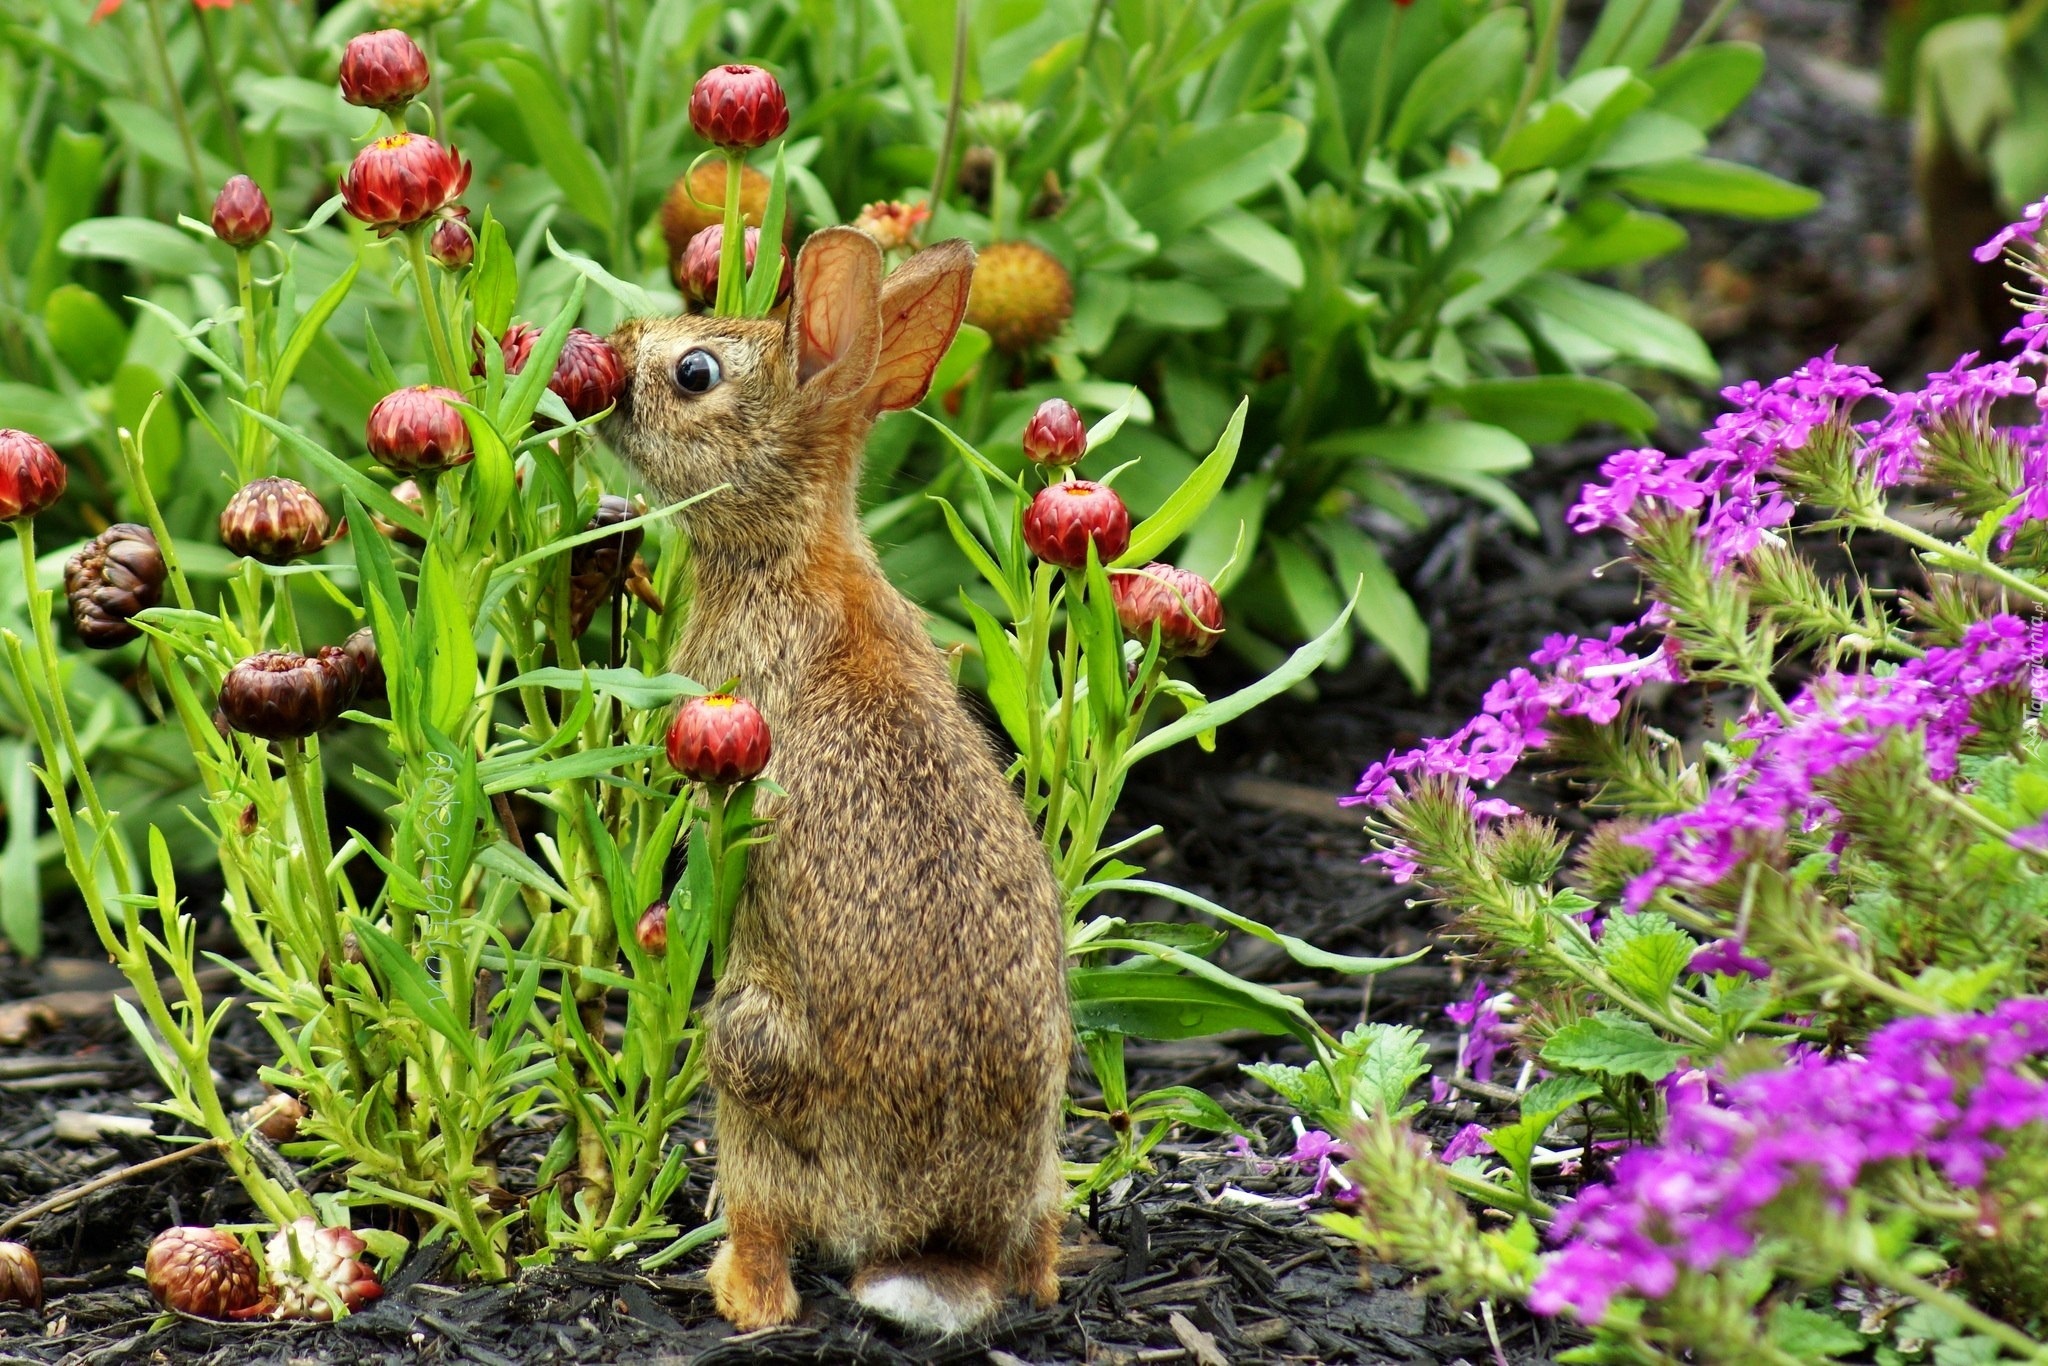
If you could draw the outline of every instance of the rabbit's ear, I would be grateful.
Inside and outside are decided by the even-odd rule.
[[[881,339],[877,364],[865,391],[870,414],[911,408],[926,396],[936,369],[951,344],[966,312],[975,261],[974,251],[965,240],[952,239],[916,253],[887,278],[880,293]]]
[[[878,302],[882,273],[881,249],[867,234],[851,228],[831,227],[810,236],[796,262],[793,302],[789,314],[789,351],[795,362],[798,384],[817,397],[845,397],[861,392],[874,370],[880,342]]]

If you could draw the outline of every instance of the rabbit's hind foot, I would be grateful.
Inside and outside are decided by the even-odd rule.
[[[1060,1290],[1057,1270],[1060,1232],[1065,1222],[1065,1213],[1057,1207],[1041,1216],[1033,1237],[1019,1259],[1014,1280],[1017,1293],[1028,1296],[1038,1309],[1050,1308],[1059,1301]]]
[[[790,1238],[787,1231],[771,1220],[728,1209],[728,1234],[706,1274],[718,1313],[743,1332],[791,1323],[797,1318],[802,1307],[790,1273]]]
[[[851,1287],[854,1299],[867,1309],[908,1329],[947,1338],[970,1332],[990,1318],[1000,1306],[1003,1295],[1002,1276],[992,1267],[948,1256],[929,1254],[867,1264],[857,1272]]]

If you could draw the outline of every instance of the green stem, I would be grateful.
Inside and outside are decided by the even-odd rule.
[[[98,830],[104,835],[111,825],[89,770],[62,693],[60,664],[51,620],[52,595],[38,584],[33,518],[24,518],[15,524],[21,554],[29,614],[45,682],[73,776]],[[117,841],[105,841],[120,891],[130,891],[128,871]]]
[[[250,405],[273,416],[277,408],[268,392],[258,338],[252,261],[250,251],[239,249],[236,253],[237,288],[240,313],[238,331],[241,348],[244,379],[249,388]],[[246,483],[258,476],[263,450],[269,443],[269,431],[245,413],[241,419],[241,449],[237,452],[238,476]]]
[[[195,610],[195,600],[183,571],[176,543],[169,533],[148,478],[140,442],[134,435],[124,433],[120,445],[129,484],[129,494],[136,499],[155,538],[165,565],[167,579],[178,607],[186,611]],[[156,403],[152,402],[138,430],[145,430],[155,411]]]
[[[932,183],[926,203],[935,213],[944,197],[962,110],[970,33],[970,0],[956,0],[955,38],[948,106]],[[1087,49],[1092,49],[1095,31],[1099,26],[1103,0],[1098,0],[1096,15],[1090,26],[1089,37],[1077,70],[1084,68],[1087,60]]]
[[[1958,1295],[1903,1271],[1883,1257],[1869,1257],[1857,1260],[1855,1269],[1873,1282],[1939,1310],[1963,1325],[1991,1338],[2023,1360],[2048,1363],[2048,1347],[2008,1324],[1983,1312]]]
[[[1551,0],[1536,53],[1530,65],[1510,116],[1503,129],[1495,150],[1506,143],[1520,127],[1537,94],[1554,73],[1566,0]]]
[[[436,365],[441,373],[441,384],[460,392],[466,387],[467,375],[457,364],[435,289],[426,248],[429,225],[422,223],[404,230],[408,255],[415,279]]]
[[[179,84],[169,58],[167,40],[159,8],[160,0],[146,0],[145,9],[159,68],[188,167],[195,201],[203,207],[208,205],[207,184],[199,153]]]
[[[1074,618],[1077,610],[1072,600],[1080,595],[1078,585],[1070,583],[1068,587],[1068,608],[1062,655],[1062,668],[1058,681],[1061,691],[1051,768],[1047,776],[1049,790],[1045,821],[1048,840],[1056,841],[1060,838],[1065,821],[1065,800],[1073,731],[1077,715],[1078,671],[1077,627]]]
[[[203,55],[213,93],[220,111],[223,129],[233,162],[245,173],[249,170],[239,122],[239,115],[228,95],[222,75],[217,51],[205,9],[195,7],[194,20],[198,29]]]
[[[614,228],[615,237],[613,270],[630,278],[638,274],[633,255],[634,146],[631,128],[631,89],[625,59],[618,0],[604,0],[604,11],[609,41],[616,135],[617,204]]]
[[[1699,25],[1680,47],[1674,57],[1681,56],[1708,40],[1717,32],[1731,15],[1739,0],[1718,0],[1715,8],[1706,15]]]
[[[1537,1198],[1524,1195],[1479,1178],[1466,1175],[1446,1167],[1443,1172],[1449,1184],[1460,1193],[1481,1203],[1502,1209],[1525,1214],[1537,1221],[1548,1222],[1556,1217],[1556,1209]]]
[[[1383,130],[1386,102],[1389,90],[1398,38],[1407,7],[1398,3],[1392,9],[1385,34],[1377,54],[1372,81],[1368,118],[1358,157],[1357,172],[1362,179],[1372,154],[1376,150]],[[1556,0],[1560,7],[1564,0]]]
[[[1963,547],[1946,542],[1883,513],[1865,511],[1853,515],[1856,523],[1868,529],[1880,530],[1901,539],[1925,552],[1938,555],[1951,566],[1964,569],[1990,579],[2038,604],[2048,605],[2048,590],[2019,577],[2003,567]]]
[[[744,153],[729,149],[725,153],[727,168],[719,273],[713,313],[721,317],[738,316],[743,310],[745,291],[745,226],[742,202]]]

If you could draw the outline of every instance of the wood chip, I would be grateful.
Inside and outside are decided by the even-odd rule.
[[[154,1133],[152,1121],[147,1118],[65,1110],[59,1110],[53,1119],[52,1132],[59,1141],[84,1144],[100,1142],[112,1135],[150,1136]]]
[[[1169,1325],[1175,1336],[1199,1366],[1230,1366],[1228,1358],[1223,1354],[1215,1337],[1199,1328],[1183,1315],[1177,1312],[1169,1315]]]

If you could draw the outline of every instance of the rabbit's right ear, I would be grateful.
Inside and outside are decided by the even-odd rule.
[[[830,227],[811,235],[797,257],[793,298],[789,314],[789,351],[794,361],[798,383],[806,394],[822,398],[843,398],[862,391],[876,366],[881,334],[879,303],[883,264],[880,248],[868,234],[848,227]]]

